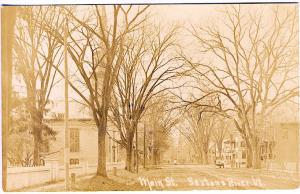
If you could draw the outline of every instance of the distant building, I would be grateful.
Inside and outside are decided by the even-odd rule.
[[[247,155],[246,144],[244,140],[238,135],[234,136],[236,137],[232,137],[227,139],[223,142],[223,146],[222,157],[224,160],[225,166],[232,167],[230,168],[235,168],[246,167],[247,161]]]
[[[194,151],[191,146],[189,142],[187,142],[186,138],[181,134],[173,134],[171,137],[171,142],[172,146],[169,146],[166,150],[162,156],[162,162],[165,164],[186,164],[197,163],[197,161],[195,157]]]
[[[261,145],[261,155],[262,167],[275,170],[298,171],[299,169],[299,122],[293,122],[289,123],[283,122],[285,123],[273,123],[269,131],[269,132],[273,134],[268,137],[270,138],[265,138]]]
[[[222,148],[221,153],[218,149],[216,145],[210,147],[210,163],[215,163],[216,159],[221,159],[224,163],[224,167],[227,168],[237,168],[246,167],[247,163],[247,151],[246,144],[242,137],[236,132],[235,134],[234,132],[227,138],[225,138],[222,144]]]
[[[265,128],[263,140],[261,144],[261,155],[262,167],[274,170],[297,171],[299,170],[299,107],[297,103],[286,102],[274,110],[272,114],[267,118],[267,124]]]
[[[97,163],[98,154],[98,139],[97,141],[98,134],[96,126],[92,119],[70,119],[69,123],[70,135],[70,165],[76,165],[84,163],[95,164]],[[55,139],[49,139],[48,147],[43,149],[41,154],[46,163],[53,160],[58,161],[59,165],[64,163],[64,140],[65,136],[64,129],[64,120],[53,120],[47,120],[47,124],[54,129],[57,133]],[[112,138],[119,139],[118,131],[108,130],[108,134],[106,137],[106,157],[108,163],[124,161],[125,156],[124,149],[122,149],[120,145],[113,141]]]

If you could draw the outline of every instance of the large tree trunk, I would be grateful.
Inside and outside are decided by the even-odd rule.
[[[217,143],[218,152],[217,152],[216,152],[217,157],[221,157],[222,153],[222,149],[223,145],[222,146],[223,141],[221,141]],[[218,153],[218,155],[217,154]]]
[[[99,176],[107,177],[106,168],[106,153],[105,144],[106,128],[106,124],[107,122],[106,117],[102,117],[102,118],[100,121],[100,126],[98,129],[98,160],[97,171],[96,175]]]
[[[134,153],[133,152],[133,141],[135,134],[136,129],[137,131],[137,124],[135,124],[134,123],[130,126],[129,126],[130,128],[131,129],[127,130],[127,138],[126,155],[126,165],[125,169],[131,172],[135,171],[134,170],[134,162],[136,162],[135,159],[135,155],[134,157],[134,161],[133,158],[132,159]]]
[[[254,142],[253,149],[253,155],[252,162],[253,168],[257,169],[261,168],[261,164],[260,153],[259,144],[258,142]]]
[[[203,155],[202,153],[203,157],[203,164],[206,165],[208,164],[208,141],[206,142],[202,145],[202,147],[203,151],[202,149]]]
[[[201,150],[202,149],[198,149],[197,160],[198,158],[198,164],[203,164],[203,154]]]
[[[202,156],[201,155],[197,155],[197,162],[198,164],[202,164]]]
[[[132,155],[130,146],[127,146],[126,149],[126,164],[125,169],[129,171],[131,171],[131,164],[132,156],[131,158]]]
[[[132,164],[132,154],[133,156],[132,147],[132,140],[131,142],[129,137],[127,141],[126,152],[126,164],[125,169],[131,172],[133,171]]]
[[[39,136],[37,130],[34,135],[34,143],[33,158],[33,165],[36,166],[40,166],[40,141]]]
[[[100,110],[101,114],[99,122],[98,133],[98,155],[97,176],[102,176],[107,177],[106,166],[106,151],[105,146],[106,148],[105,141],[106,134],[107,128],[107,124],[108,110],[110,105],[111,87],[110,83],[111,75],[112,68],[111,63],[108,63],[105,70],[103,81],[102,97],[101,102],[102,104]],[[97,118],[98,117],[94,118],[97,119]]]
[[[252,166],[253,154],[252,146],[249,141],[249,140],[246,139],[247,149],[247,168],[252,168],[253,164]]]
[[[153,163],[154,165],[158,165],[159,163],[159,151],[156,147],[153,152]]]
[[[160,164],[161,162],[161,153],[159,149],[158,151],[157,155],[158,153],[157,158],[158,162],[156,163]]]
[[[216,156],[221,158],[222,156],[222,151],[218,151],[218,156]]]
[[[206,165],[208,164],[208,152],[207,151],[203,151],[203,164]]]
[[[40,149],[41,143],[42,123],[43,118],[42,115],[38,110],[34,109],[31,113],[33,126],[34,129],[33,130],[34,148],[33,153],[33,165],[36,166],[40,166]]]
[[[247,168],[257,168],[255,169],[261,168],[260,152],[259,143],[258,139],[254,139],[255,137],[250,140],[246,140],[247,148]]]

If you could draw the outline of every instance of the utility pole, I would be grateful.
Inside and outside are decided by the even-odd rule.
[[[113,143],[112,141],[113,145],[112,144],[113,151],[113,161],[115,164],[116,160],[116,152],[115,148],[116,150],[115,139],[115,132],[117,131],[113,131]]]
[[[70,139],[68,121],[69,113],[68,94],[68,73],[67,54],[67,43],[68,19],[66,14],[65,18],[65,22],[64,37],[64,60],[65,86],[65,112],[64,116],[65,134],[65,146],[64,153],[65,173],[65,189],[68,191],[70,187],[69,180],[69,149],[70,151],[69,144],[69,137]]]
[[[143,160],[144,158],[143,168],[147,167],[146,166],[146,123],[144,123],[144,138],[143,136],[144,144],[144,155],[143,158],[144,156]]]
[[[113,151],[113,173],[115,177],[117,175],[116,160],[116,152],[115,137],[115,132],[117,131],[113,131],[113,147],[112,145]]]
[[[299,178],[299,175],[300,175],[299,173],[299,162],[296,163],[296,172],[297,172],[297,176]],[[300,136],[299,136],[299,130],[296,130],[297,133],[297,137],[299,139]],[[300,156],[299,156],[299,151],[298,151],[298,160],[297,161],[299,161],[300,158]],[[299,149],[298,150],[299,150]]]
[[[139,166],[138,161],[138,128],[136,128],[136,170],[138,174],[138,167],[139,169],[138,164]]]
[[[217,160],[217,143],[215,143],[215,157]],[[220,151],[219,152],[220,154]]]

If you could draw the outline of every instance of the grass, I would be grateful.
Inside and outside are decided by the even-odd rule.
[[[142,187],[137,181],[137,179],[138,175],[124,170],[118,170],[117,175],[118,176],[115,176],[110,173],[109,172],[108,177],[96,176],[92,176],[94,177],[86,179],[78,181],[77,181],[75,185],[72,186],[72,191],[144,191],[148,189],[146,187]]]

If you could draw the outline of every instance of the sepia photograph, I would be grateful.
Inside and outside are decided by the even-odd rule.
[[[258,190],[290,190],[299,188],[299,10],[297,2],[200,3],[156,3],[136,4],[43,4],[1,5],[1,101],[2,190],[6,192],[18,191],[23,192],[128,191]]]

